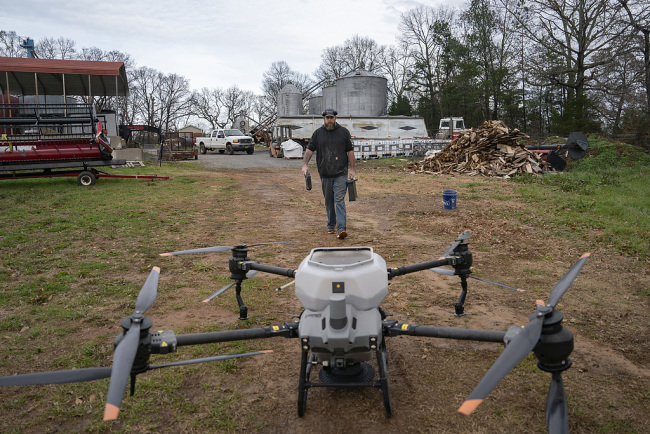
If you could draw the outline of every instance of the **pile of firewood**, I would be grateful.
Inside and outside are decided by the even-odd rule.
[[[501,177],[505,178],[518,174],[540,174],[551,169],[550,166],[543,160],[539,154],[531,152],[518,142],[529,137],[516,129],[511,130],[501,121],[486,121],[479,128],[463,132],[437,154],[430,156],[419,162],[410,164],[407,168],[414,172],[440,174],[463,173],[470,176],[479,175]]]

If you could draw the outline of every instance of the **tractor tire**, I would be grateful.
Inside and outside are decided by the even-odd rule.
[[[96,177],[92,172],[88,171],[83,171],[78,175],[77,180],[77,182],[79,186],[91,186],[95,184],[97,178]]]

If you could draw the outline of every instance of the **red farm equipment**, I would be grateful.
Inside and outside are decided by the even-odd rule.
[[[12,179],[61,176],[76,177],[79,185],[88,186],[93,185],[98,177],[141,178],[160,178],[156,176],[128,175],[112,175],[101,172],[97,167],[126,165],[126,160],[113,160],[109,139],[104,136],[101,125],[97,120],[92,106],[88,104],[0,104],[0,179]]]

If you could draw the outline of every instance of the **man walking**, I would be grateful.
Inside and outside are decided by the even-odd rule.
[[[303,175],[306,176],[308,171],[308,164],[312,156],[316,152],[316,160],[326,207],[327,219],[327,231],[331,234],[337,234],[338,239],[344,239],[347,235],[345,197],[348,177],[353,179],[355,175],[355,161],[350,132],[336,122],[337,111],[328,108],[322,114],[325,124],[313,133],[304,155],[302,169]]]

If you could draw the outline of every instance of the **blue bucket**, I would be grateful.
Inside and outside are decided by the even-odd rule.
[[[454,209],[456,208],[457,196],[457,191],[455,190],[444,190],[442,194],[443,200],[443,208],[446,209]]]

